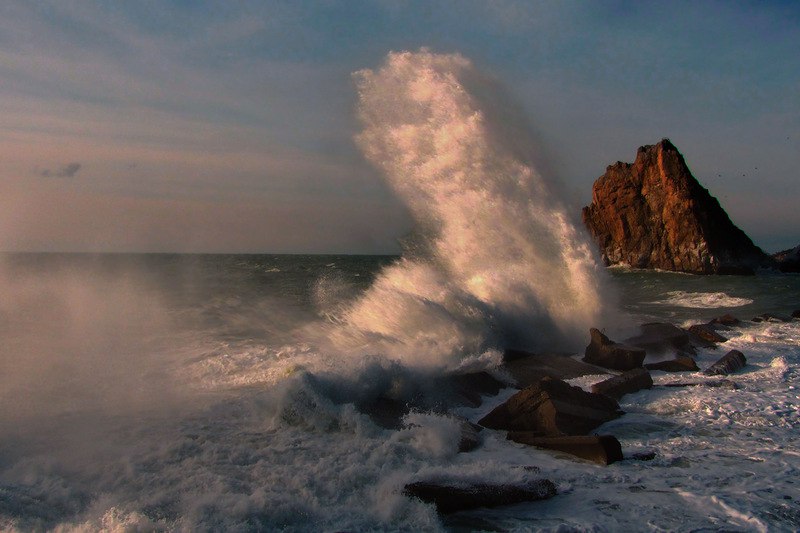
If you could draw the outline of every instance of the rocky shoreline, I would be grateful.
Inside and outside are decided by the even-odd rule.
[[[596,428],[609,421],[625,415],[617,402],[622,396],[655,386],[649,371],[677,372],[687,377],[686,381],[662,385],[666,389],[689,387],[718,387],[737,389],[736,382],[726,377],[738,372],[747,365],[745,353],[732,349],[705,369],[700,369],[694,359],[698,348],[712,348],[728,339],[722,334],[747,323],[729,315],[723,315],[703,324],[697,324],[685,329],[666,323],[643,324],[638,335],[616,343],[594,328],[582,361],[563,355],[539,355],[518,350],[507,350],[501,372],[513,379],[513,384],[502,382],[484,372],[447,378],[450,383],[452,405],[439,404],[438,411],[444,413],[461,405],[479,407],[483,400],[497,395],[501,388],[515,387],[519,391],[483,415],[476,424],[463,419],[459,451],[466,453],[481,446],[483,431],[504,431],[508,440],[554,453],[556,457],[608,465],[618,461],[654,460],[655,454],[626,454],[615,436],[595,433]],[[555,497],[558,493],[552,480],[536,477],[522,485],[449,483],[430,479],[415,480],[404,487],[403,494],[434,505],[442,515],[475,508],[500,506]],[[762,315],[751,318],[750,323],[800,320],[800,309],[788,316]],[[567,380],[585,376],[597,376],[589,391],[569,384]],[[674,357],[645,365],[646,358],[662,358],[668,354]],[[410,402],[398,411],[416,410],[421,407]],[[472,395],[464,395],[463,388],[474,387]],[[531,467],[532,474],[539,470]]]

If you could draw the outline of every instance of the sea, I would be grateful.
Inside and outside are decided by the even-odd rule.
[[[800,304],[800,274],[713,277],[611,268],[608,277],[630,324],[657,321],[686,326],[729,313],[744,320],[717,349],[701,349],[696,360],[703,369],[732,348],[745,353],[748,367],[729,377],[739,388],[659,386],[672,382],[712,380],[695,374],[653,373],[655,388],[623,397],[624,416],[596,430],[618,436],[627,460],[603,467],[507,441],[502,431],[483,430],[479,449],[458,454],[455,418],[445,413],[411,412],[400,429],[382,429],[352,403],[370,387],[388,391],[406,376],[398,364],[376,354],[314,366],[314,359],[328,358],[307,334],[312,325],[336,324],[337,305],[367,292],[381,272],[403,260],[399,257],[331,255],[5,254],[0,311],[0,530],[9,531],[792,531],[800,527],[800,450],[800,321],[748,321],[763,312],[786,316]],[[559,495],[549,500],[440,517],[432,506],[402,495],[404,484],[420,480],[523,482],[531,476],[554,480]],[[510,388],[476,408],[456,408],[453,413],[475,421],[514,391]],[[340,381],[336,391],[314,379],[315,374]],[[602,378],[589,376],[570,381],[585,387]],[[640,453],[656,454],[650,461],[632,459]]]
[[[765,272],[749,277],[713,277],[605,267],[542,155],[525,113],[500,83],[460,54],[437,54],[423,48],[415,52],[391,52],[379,68],[354,73],[360,129],[355,142],[415,222],[398,256],[317,255],[3,254],[0,258],[0,531],[354,532],[371,531],[797,531],[800,526],[800,371],[800,320],[750,321],[764,312],[786,317],[800,307],[800,276]],[[626,460],[604,467],[508,441],[503,431],[482,430],[478,449],[458,453],[462,418],[474,422],[516,392],[502,365],[505,348],[580,358],[594,326],[616,341],[636,333],[639,324],[656,321],[688,326],[728,313],[743,320],[717,348],[700,349],[696,362],[704,369],[732,348],[744,353],[749,365],[728,378],[736,387],[710,386],[704,375],[653,373],[655,387],[622,397],[625,415],[595,430],[619,438]],[[548,500],[440,516],[433,506],[404,494],[405,485],[421,480],[465,487],[476,483],[523,484],[542,478],[552,480],[559,494]],[[476,372],[489,372],[508,386],[476,407],[449,402],[441,381]],[[395,424],[382,424],[368,414],[374,406],[412,406]],[[587,388],[604,376],[583,376],[570,384]],[[292,219],[264,232],[293,232]],[[702,385],[669,388],[678,381]]]

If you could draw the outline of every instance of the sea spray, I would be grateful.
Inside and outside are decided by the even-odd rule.
[[[590,326],[597,324],[605,301],[601,272],[586,237],[576,228],[549,184],[536,169],[533,135],[503,89],[460,54],[436,54],[422,48],[419,52],[391,52],[378,70],[362,70],[354,74],[359,96],[359,117],[364,129],[356,138],[367,159],[380,169],[400,199],[405,202],[424,236],[419,250],[382,271],[372,286],[343,313],[343,324],[334,334],[340,346],[378,352],[416,367],[453,369],[471,362],[496,360],[497,348],[512,346],[534,349],[574,349],[581,345]]]

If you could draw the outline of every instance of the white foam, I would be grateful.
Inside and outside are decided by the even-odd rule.
[[[659,300],[652,303],[689,308],[705,309],[706,308],[731,308],[744,306],[753,303],[752,299],[731,296],[722,292],[697,292],[671,291],[666,293],[664,299]]]

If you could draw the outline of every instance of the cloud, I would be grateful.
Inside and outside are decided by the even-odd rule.
[[[45,169],[39,172],[39,175],[43,177],[55,177],[72,178],[78,173],[82,166],[81,163],[76,162],[72,162],[63,166],[59,169],[55,171],[49,169]]]

